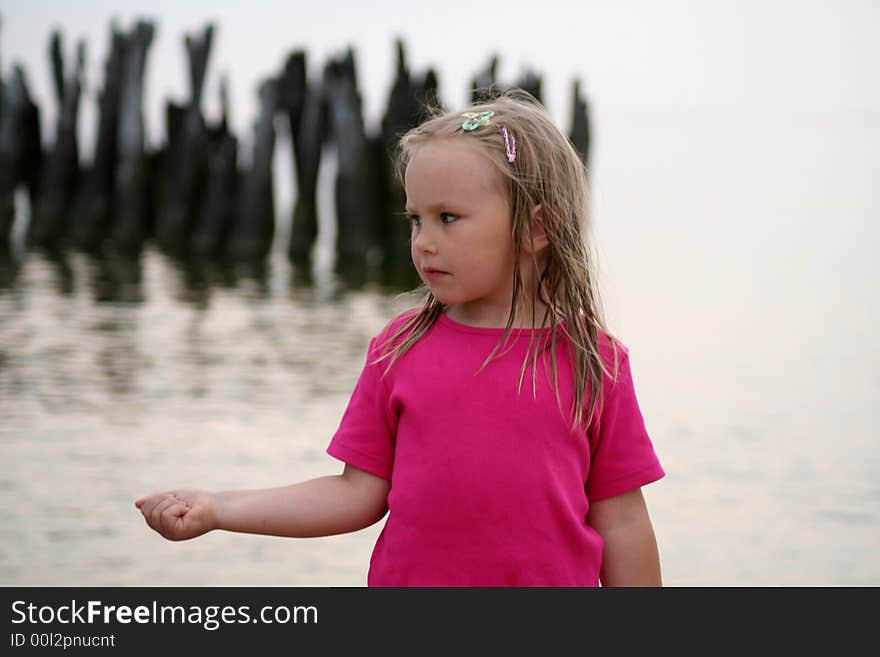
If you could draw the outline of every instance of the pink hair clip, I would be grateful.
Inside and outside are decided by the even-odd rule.
[[[511,163],[515,161],[516,157],[516,141],[514,136],[509,134],[507,128],[503,126],[503,133],[505,144],[505,149],[508,161]]]

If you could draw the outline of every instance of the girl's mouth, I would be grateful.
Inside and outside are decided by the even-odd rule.
[[[445,271],[437,269],[431,268],[424,268],[423,273],[426,278],[430,280],[436,280],[445,276],[449,275],[449,273]]]

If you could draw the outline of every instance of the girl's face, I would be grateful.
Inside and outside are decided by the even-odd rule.
[[[505,326],[510,311],[515,250],[512,233],[512,217],[502,178],[483,154],[465,138],[436,138],[419,147],[410,160],[405,173],[407,209],[412,228],[411,243],[412,260],[420,276],[440,303],[447,305],[449,317],[463,323],[478,326]]]

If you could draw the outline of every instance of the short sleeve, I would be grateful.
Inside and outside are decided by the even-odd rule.
[[[336,432],[326,450],[330,455],[350,465],[390,481],[394,459],[394,437],[397,423],[389,411],[390,406],[387,388],[383,379],[383,363],[374,363],[376,339],[374,337],[368,350],[367,359]]]
[[[608,498],[630,491],[660,479],[665,475],[651,441],[637,400],[630,367],[629,352],[624,348],[616,381],[606,376],[603,390],[604,398],[598,421],[592,425],[590,432],[591,454],[591,463],[586,485],[587,498],[592,501]]]

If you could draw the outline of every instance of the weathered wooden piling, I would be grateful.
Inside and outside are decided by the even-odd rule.
[[[238,140],[230,131],[228,125],[229,106],[226,81],[224,77],[220,88],[221,120],[218,127],[208,127],[208,166],[204,194],[190,241],[190,255],[199,260],[218,260],[223,257],[231,229],[235,222],[235,210],[238,200],[239,176],[238,165]]]
[[[371,165],[370,148],[363,122],[361,98],[358,89],[353,50],[349,49],[344,57],[327,63],[324,76],[328,99],[332,138],[336,146],[338,158],[338,170],[335,188],[337,223],[336,250],[336,271],[350,280],[362,280],[368,268],[368,260],[375,241],[378,206],[378,192],[374,169]]]
[[[497,68],[499,61],[498,56],[493,54],[490,58],[486,67],[475,75],[471,83],[471,99],[473,103],[479,103],[490,99],[496,95],[497,91]]]
[[[204,194],[209,164],[208,160],[209,138],[201,108],[204,83],[213,40],[214,26],[208,23],[200,37],[186,34],[184,40],[189,65],[190,97],[180,117],[175,117],[176,128],[169,132],[168,148],[164,168],[163,197],[160,203],[155,235],[157,243],[165,252],[175,256],[185,256],[189,249],[189,238],[198,219]]]
[[[527,92],[540,102],[543,103],[543,80],[541,75],[531,69],[526,69],[521,75],[515,84],[515,86]]]
[[[111,238],[116,249],[128,252],[139,252],[149,232],[151,203],[150,194],[154,187],[151,178],[153,174],[152,158],[145,149],[145,133],[143,109],[144,79],[148,52],[155,34],[154,22],[140,20],[125,38],[118,132],[118,163],[115,187],[114,219]]]
[[[55,94],[59,109],[56,124],[55,142],[45,161],[39,195],[28,229],[28,243],[53,248],[60,247],[67,231],[70,212],[80,173],[80,164],[77,128],[86,46],[82,40],[77,43],[74,65],[69,72],[65,71],[61,32],[57,30],[52,33],[50,44],[50,54]]]
[[[403,216],[405,212],[405,192],[394,168],[394,151],[400,138],[406,131],[420,123],[429,114],[429,108],[441,105],[437,95],[438,82],[436,74],[431,68],[421,77],[412,74],[407,63],[403,40],[398,38],[395,43],[397,56],[397,68],[373,154],[381,195],[377,235],[382,251],[382,269],[389,279],[399,279],[401,272],[408,272],[412,269],[410,258],[410,228]]]
[[[39,110],[30,96],[24,70],[17,65],[13,67],[11,79],[0,84],[0,253],[9,253],[11,233],[16,217],[15,196],[20,186],[24,185],[28,191],[31,209],[35,206],[38,198],[43,157],[41,138]]]
[[[276,136],[274,120],[278,105],[277,80],[269,77],[261,83],[259,89],[260,105],[254,127],[254,137],[251,161],[247,170],[243,173],[235,221],[227,247],[227,256],[234,261],[256,261],[264,259],[270,251],[275,230],[275,208],[272,167]]]
[[[70,241],[77,247],[87,251],[97,251],[110,235],[114,209],[114,189],[117,175],[119,147],[120,95],[123,84],[125,37],[115,23],[111,25],[110,50],[104,66],[104,82],[98,98],[98,119],[95,144],[91,165],[83,168],[81,183],[76,192],[71,218]]]
[[[289,55],[279,81],[281,110],[287,113],[293,150],[297,195],[294,203],[288,247],[288,257],[295,266],[304,269],[310,268],[312,252],[318,235],[319,225],[317,202],[317,184],[323,146],[328,136],[329,127],[326,101],[321,80],[313,81],[308,80],[306,54],[299,49]]]
[[[582,96],[580,89],[580,80],[574,80],[572,87],[572,123],[570,133],[570,139],[576,150],[577,150],[589,171],[590,131],[590,123],[587,100]]]

